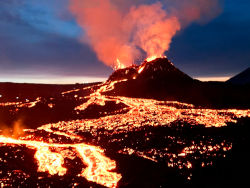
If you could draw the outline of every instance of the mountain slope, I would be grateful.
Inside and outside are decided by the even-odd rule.
[[[240,73],[233,77],[228,80],[227,83],[236,84],[241,85],[250,84],[250,66],[249,68]]]

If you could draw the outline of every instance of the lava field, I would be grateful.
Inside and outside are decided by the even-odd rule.
[[[140,74],[147,70],[148,63],[145,63],[128,71],[122,70],[123,74],[113,74],[107,82],[84,85],[75,85],[62,87],[54,92],[47,90],[48,95],[39,95],[39,92],[30,96],[26,89],[23,95],[20,91],[16,98],[0,98],[1,129],[0,144],[0,179],[1,187],[166,187],[170,185],[190,187],[199,186],[215,186],[247,184],[247,175],[244,171],[247,167],[248,159],[250,112],[248,108],[212,108],[200,105],[188,103],[184,100],[180,101],[157,99],[153,97],[142,97],[127,95],[120,95],[119,86],[140,78]],[[185,79],[186,75],[178,73],[177,78]],[[160,70],[166,71],[163,66]],[[158,69],[149,69],[155,71]]]

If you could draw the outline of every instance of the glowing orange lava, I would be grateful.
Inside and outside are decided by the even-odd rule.
[[[149,57],[145,60],[148,62],[152,61],[158,58],[158,56],[152,56],[150,57]]]
[[[141,73],[142,73],[145,67],[146,66],[141,66],[138,70],[139,75]]]
[[[117,57],[116,62],[116,63],[114,67],[114,70],[123,69],[127,67],[125,65],[121,63],[121,62]]]
[[[41,98],[38,97],[35,101],[31,102],[12,102],[0,103],[0,106],[16,106],[18,108],[26,107],[31,108],[35,107],[37,103],[39,103],[41,99]]]
[[[85,144],[57,144],[26,140],[19,140],[2,136],[0,136],[0,145],[24,145],[29,148],[37,150],[34,156],[38,163],[38,172],[47,172],[52,175],[58,174],[60,176],[66,175],[67,169],[63,166],[65,158],[73,158],[68,152],[63,152],[71,147],[74,151],[75,155],[74,153],[73,157],[79,156],[82,160],[88,167],[82,170],[82,173],[78,175],[86,178],[86,179],[108,187],[116,187],[118,182],[122,176],[114,172],[109,171],[116,168],[116,163],[104,155],[104,150],[97,147]],[[56,148],[56,152],[52,152],[50,148]]]
[[[154,55],[149,57],[145,60],[148,62],[154,61],[155,59],[160,58],[166,58],[166,56],[160,55]]]

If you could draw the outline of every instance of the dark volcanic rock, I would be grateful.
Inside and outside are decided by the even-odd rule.
[[[250,84],[250,66],[249,68],[235,76],[231,78],[227,81],[228,83],[241,85]]]

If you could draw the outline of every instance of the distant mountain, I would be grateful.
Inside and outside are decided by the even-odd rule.
[[[227,83],[236,84],[241,85],[250,84],[250,66],[249,68],[233,77],[228,80]]]

